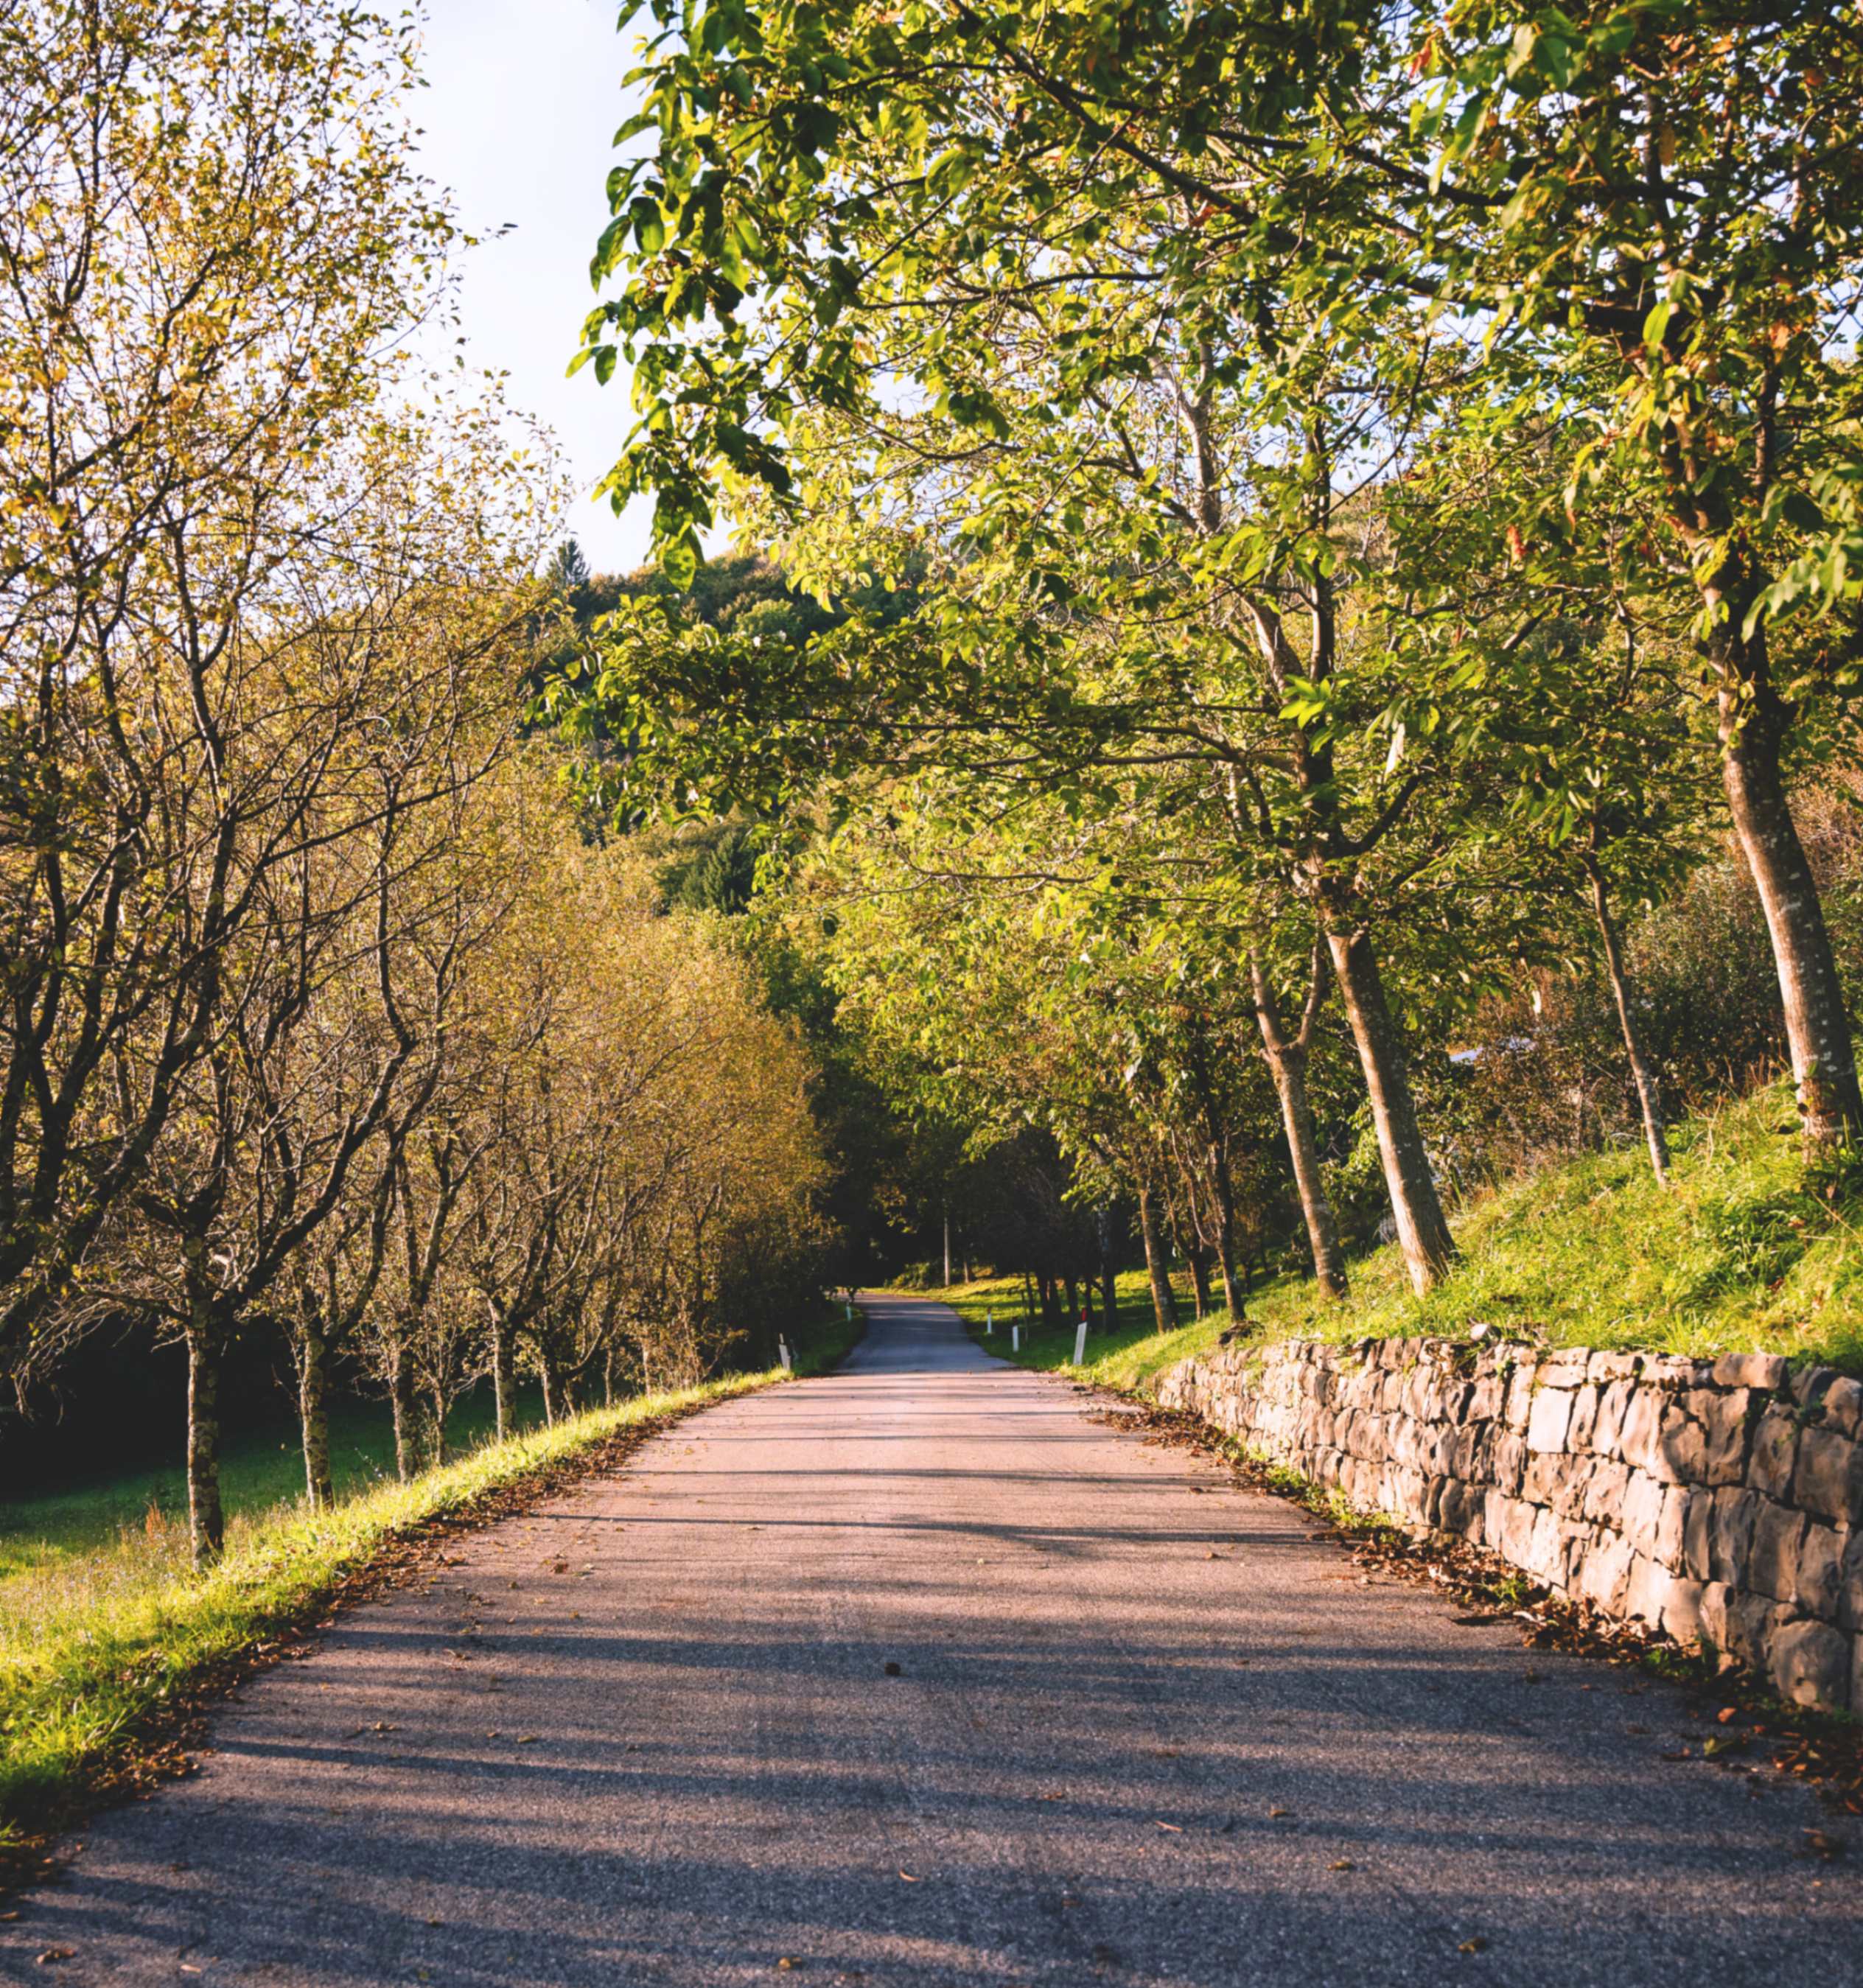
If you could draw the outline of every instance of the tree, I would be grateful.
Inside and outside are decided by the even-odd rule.
[[[333,498],[320,467],[369,418],[380,353],[431,296],[431,262],[448,229],[400,147],[410,32],[330,0],[215,0],[182,8],[141,0],[22,0],[0,19],[0,61],[8,83],[0,116],[0,636],[11,668],[0,754],[0,905],[8,965],[0,1033],[0,1350],[15,1357],[141,1174],[183,1090],[223,1027],[222,962],[296,844],[294,816],[315,781],[316,746],[248,722],[255,617],[313,514]],[[272,839],[259,850],[250,826],[262,817]]]

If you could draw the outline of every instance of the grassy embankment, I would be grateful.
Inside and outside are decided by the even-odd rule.
[[[1462,1263],[1427,1298],[1412,1296],[1398,1250],[1385,1246],[1351,1264],[1353,1297],[1341,1307],[1324,1304],[1308,1279],[1282,1277],[1251,1300],[1245,1330],[1256,1340],[1427,1334],[1462,1339],[1478,1324],[1550,1343],[1712,1355],[1760,1350],[1863,1374],[1863,1168],[1855,1159],[1832,1170],[1807,1172],[1787,1088],[1778,1086],[1673,1128],[1674,1185],[1659,1188],[1640,1147],[1564,1162],[1477,1197],[1452,1215]],[[1204,1349],[1229,1322],[1222,1313],[1162,1338],[1155,1334],[1144,1277],[1122,1279],[1120,1331],[1090,1334],[1085,1378],[1135,1391],[1172,1361]],[[1009,1305],[1014,1285],[1005,1280],[937,1293],[979,1322],[987,1304]],[[1071,1361],[1073,1332],[1026,1336],[1023,1364],[1058,1368]],[[989,1343],[1009,1357],[1002,1335]]]
[[[176,1526],[163,1516],[84,1543],[123,1502],[148,1495],[144,1478],[8,1512],[51,1521],[61,1530],[53,1540],[16,1531],[8,1541],[12,1571],[0,1564],[0,1851],[72,1813],[83,1790],[123,1768],[167,1712],[244,1655],[319,1617],[343,1587],[418,1527],[463,1516],[637,1425],[780,1381],[777,1371],[722,1378],[693,1389],[641,1398],[479,1446],[407,1483],[374,1482],[353,1465],[351,1493],[326,1513],[307,1513],[299,1499],[252,1500],[276,1466],[249,1452],[231,1476],[235,1510],[225,1562],[206,1577],[190,1573]],[[816,1328],[798,1371],[820,1371],[837,1361],[862,1329],[837,1319]]]

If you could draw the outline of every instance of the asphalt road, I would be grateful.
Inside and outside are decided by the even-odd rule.
[[[1690,1727],[1681,1699],[1611,1668],[1526,1652],[1506,1630],[1456,1626],[1449,1604],[1404,1584],[1371,1585],[1289,1505],[1232,1488],[1212,1465],[1106,1425],[1068,1384],[1010,1371],[972,1349],[938,1307],[888,1298],[847,1371],[722,1405],[652,1442],[624,1472],[457,1544],[432,1583],[347,1615],[313,1659],[267,1674],[225,1712],[200,1775],[95,1823],[64,1886],[32,1895],[0,1932],[0,1979],[91,1983],[744,1984],[777,1976],[877,1984],[1583,1983],[1863,1982],[1863,1841],[1837,1863],[1803,1861],[1799,1832],[1821,1818],[1800,1791],[1701,1761],[1664,1761]]]

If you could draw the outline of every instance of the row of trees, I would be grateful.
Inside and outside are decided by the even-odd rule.
[[[813,1156],[799,1053],[705,925],[665,918],[627,856],[592,845],[556,770],[518,737],[519,692],[550,610],[536,574],[560,496],[548,461],[490,399],[441,390],[395,353],[443,303],[448,218],[407,163],[411,25],[329,0],[25,0],[0,22],[0,1360],[25,1402],[55,1387],[65,1357],[96,1334],[186,1347],[190,1518],[197,1561],[221,1551],[219,1384],[240,1338],[274,1334],[296,1372],[309,1498],[331,1496],[327,1403],[333,1374],[374,1374],[392,1405],[401,1470],[444,1452],[448,1406],[488,1374],[506,1428],[520,1371],[538,1374],[552,1415],[600,1390],[698,1378],[756,1295],[779,1300],[812,1271]]]
[[[1312,1089],[1314,1032],[1337,994],[1393,1226],[1420,1291],[1452,1263],[1445,1143],[1425,1122],[1415,1047],[1445,1050],[1485,994],[1584,953],[1602,959],[1652,1168],[1665,1175],[1665,1106],[1622,938],[1628,909],[1664,898],[1730,836],[1761,906],[1807,1140],[1827,1148],[1863,1130],[1846,1000],[1820,888],[1787,796],[1851,744],[1863,449],[1854,340],[1863,226],[1863,42],[1827,8],[1494,3],[1432,15],[1369,5],[1273,20],[1233,5],[1003,14],[848,0],[803,8],[718,0],[648,45],[595,274],[619,281],[587,321],[586,357],[599,375],[630,365],[642,415],[611,482],[617,499],[651,491],[668,567],[681,576],[724,502],[838,617],[793,640],[692,618],[664,596],[620,601],[599,657],[565,677],[559,704],[631,749],[609,769],[626,803],[670,790],[839,830],[842,909],[841,970],[924,1072],[1031,1114],[1139,1205],[1175,1191],[1232,1266],[1245,1195],[1223,1127],[1273,1116],[1320,1285],[1343,1293],[1346,1274]],[[1057,1063],[1037,1073],[992,1002],[1056,1016]],[[917,970],[973,975],[979,1013],[908,997]]]

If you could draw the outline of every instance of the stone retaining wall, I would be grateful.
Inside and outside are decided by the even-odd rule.
[[[1791,1372],[1780,1357],[1741,1354],[1708,1363],[1674,1357],[1499,1345],[1480,1347],[1418,1338],[1231,1347],[1169,1370],[1158,1388],[1164,1405],[1195,1412],[1259,1452],[1343,1493],[1352,1504],[1487,1547],[1542,1582],[1689,1642],[1699,1638],[1756,1669],[1797,1702],[1863,1710],[1863,1385],[1825,1369]]]

